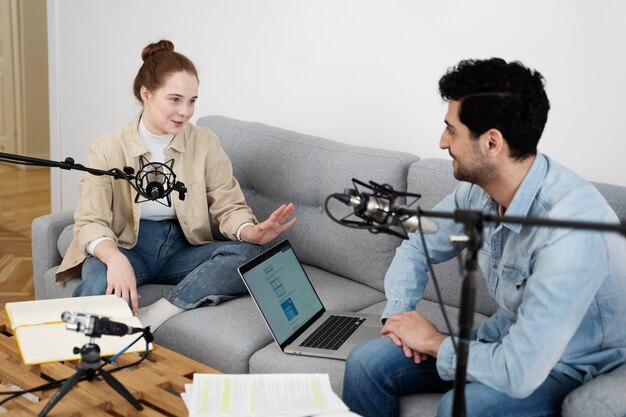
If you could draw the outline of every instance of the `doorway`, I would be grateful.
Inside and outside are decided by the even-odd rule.
[[[13,153],[47,159],[50,155],[48,78],[47,17],[46,0],[0,0],[0,152]]]
[[[48,84],[47,20],[46,0],[0,0],[0,152],[49,159],[50,154]],[[5,302],[34,299],[31,245],[31,223],[34,218],[50,212],[50,177],[49,168],[30,167],[0,162],[0,309]]]

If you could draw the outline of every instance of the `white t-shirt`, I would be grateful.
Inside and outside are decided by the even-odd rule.
[[[138,127],[138,135],[144,145],[147,147],[151,154],[149,161],[154,162],[165,163],[165,150],[175,135],[168,134],[161,136],[152,134],[145,126],[141,118]],[[166,197],[156,201],[146,201],[142,203],[141,219],[144,219],[157,221],[176,218],[174,206],[166,207],[167,201]],[[101,242],[105,240],[113,240],[107,237],[103,237],[91,241],[87,246],[86,250],[88,254],[93,255],[96,246]],[[157,202],[161,200],[164,204]]]

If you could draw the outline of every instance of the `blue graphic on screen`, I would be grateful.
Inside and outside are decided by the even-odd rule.
[[[286,299],[281,305],[282,308],[288,320],[290,321],[295,318],[298,314],[298,312],[291,298]]]
[[[242,275],[245,280],[263,315],[279,344],[283,343],[323,307],[292,248],[287,246],[284,250],[278,252],[249,271]]]

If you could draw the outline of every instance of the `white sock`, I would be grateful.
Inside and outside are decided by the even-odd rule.
[[[138,317],[144,327],[149,326],[151,327],[151,331],[153,332],[163,323],[170,318],[186,310],[174,305],[164,298],[162,298],[150,305],[139,309],[138,313]]]

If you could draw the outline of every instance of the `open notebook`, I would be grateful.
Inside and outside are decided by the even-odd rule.
[[[29,365],[50,362],[80,359],[80,355],[73,352],[74,347],[80,347],[90,341],[90,337],[82,333],[67,329],[66,324],[61,318],[62,313],[67,311],[107,317],[115,321],[134,327],[142,327],[138,318],[133,316],[130,308],[124,299],[113,295],[96,296],[14,302],[7,303],[5,309],[18,345],[24,364]],[[137,338],[139,334],[119,336],[104,335],[93,340],[100,348],[102,357],[115,355]],[[145,341],[141,340],[131,347],[127,352],[135,352],[144,351],[146,346]]]

